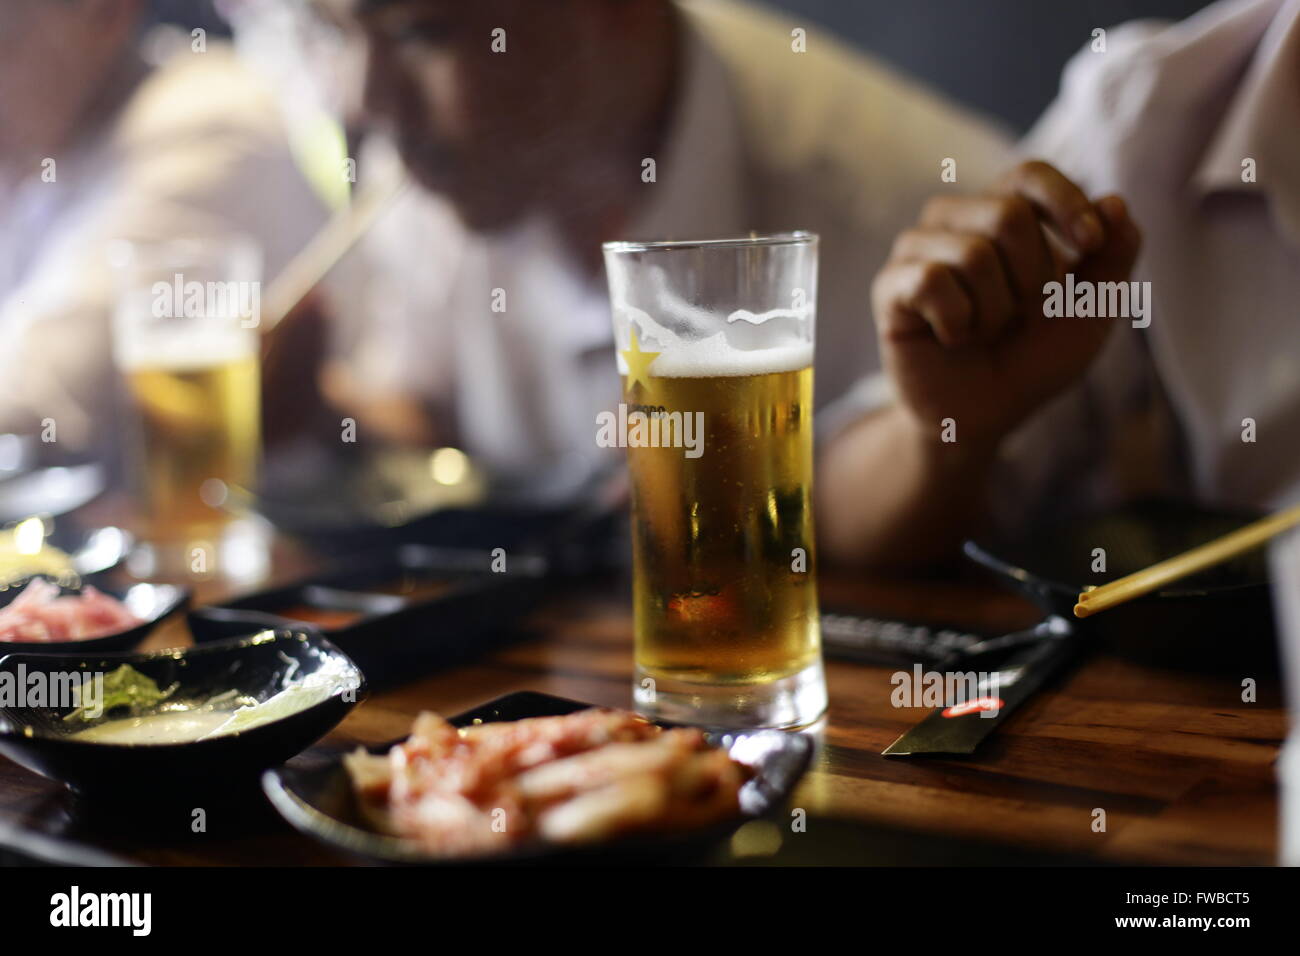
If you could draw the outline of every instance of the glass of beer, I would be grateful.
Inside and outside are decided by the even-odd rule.
[[[213,573],[238,525],[223,507],[230,486],[253,487],[260,451],[260,377],[259,373],[260,251],[255,243],[239,236],[118,245],[115,254],[119,284],[113,341],[125,407],[123,440],[127,476],[137,496],[146,540],[142,555],[145,571]]]
[[[828,704],[821,659],[812,516],[813,361],[818,237],[803,232],[730,240],[605,243],[604,249],[623,398],[604,438],[626,446],[631,480],[635,651],[634,700],[639,711],[653,718],[722,728],[799,727],[817,720]]]

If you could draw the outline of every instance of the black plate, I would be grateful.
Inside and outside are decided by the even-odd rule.
[[[105,467],[96,463],[54,465],[13,472],[0,472],[0,523],[12,522],[36,514],[59,516],[83,506],[98,496],[104,489],[106,482]]]
[[[1137,659],[1169,667],[1218,667],[1230,661],[1275,666],[1275,643],[1267,563],[1263,549],[1252,552],[1150,594],[1081,621],[1073,617],[1073,607],[1082,588],[1119,578],[1230,532],[1256,519],[1259,515],[1227,512],[1172,501],[1145,501],[1100,516],[1086,516],[1038,532],[1031,540],[966,542],[966,556],[996,573],[1045,612],[1070,619],[1080,630]],[[1106,572],[1092,572],[1093,550],[1105,549]]]
[[[625,567],[630,550],[626,543],[626,482],[623,467],[616,462],[589,475],[566,474],[563,469],[513,484],[490,480],[483,499],[473,504],[439,506],[423,500],[429,481],[426,453],[388,449],[360,455],[351,453],[305,464],[287,457],[263,469],[264,486],[254,490],[232,487],[228,505],[233,511],[254,510],[278,529],[326,553],[361,554],[392,549],[395,545],[414,544],[462,549],[505,549],[510,555],[528,553],[544,557],[550,575],[581,575]],[[415,454],[426,466],[412,469],[408,459]]]
[[[93,655],[80,658],[30,653],[12,653],[0,659],[0,673],[29,676],[38,671],[49,675],[74,671],[107,672],[127,663],[164,687],[179,682],[178,695],[199,696],[234,689],[263,701],[282,689],[289,678],[310,675],[328,662],[340,667],[340,685],[331,697],[303,710],[241,732],[183,744],[134,745],[75,740],[63,716],[73,707],[0,706],[0,751],[19,764],[90,796],[132,794],[145,799],[198,790],[220,791],[256,778],[257,773],[302,751],[336,726],[365,694],[364,677],[351,660],[322,637],[311,632],[283,630],[197,647],[144,654]],[[356,688],[349,700],[346,688]]]
[[[267,770],[262,779],[264,791],[280,814],[299,831],[341,851],[375,862],[388,864],[441,865],[478,862],[517,863],[542,860],[559,862],[610,861],[612,856],[659,861],[692,859],[703,854],[746,822],[777,810],[789,796],[809,763],[814,745],[806,735],[772,730],[731,735],[709,734],[712,743],[728,747],[735,758],[755,768],[757,774],[741,788],[741,816],[720,826],[668,836],[635,837],[578,849],[533,846],[494,857],[448,859],[433,857],[412,849],[405,841],[369,830],[359,816],[347,773],[340,758],[314,768],[284,767]],[[595,706],[534,691],[509,694],[449,720],[455,726],[566,714]],[[384,753],[397,741],[371,748],[372,753]]]
[[[128,651],[134,648],[163,621],[185,608],[190,601],[191,593],[189,589],[167,584],[138,583],[124,590],[100,587],[92,579],[91,583],[104,593],[121,601],[138,617],[142,619],[140,623],[125,630],[90,639],[61,642],[36,642],[0,641],[0,655],[10,652],[28,652],[66,657],[108,652]],[[0,589],[0,608],[6,606],[19,595],[29,581],[24,581],[11,587]],[[63,586],[62,593],[79,593],[81,586]]]
[[[576,511],[571,502],[588,502],[601,477],[558,471],[530,475],[528,481],[509,484],[484,476],[473,493],[466,491],[451,498],[430,480],[430,451],[404,448],[372,448],[360,453],[351,445],[347,452],[305,462],[285,453],[266,461],[260,488],[231,487],[230,508],[256,511],[281,531],[323,548],[359,550],[399,541],[516,549],[562,529]]]
[[[515,636],[508,625],[535,606],[544,593],[548,564],[540,555],[507,552],[503,571],[494,572],[491,551],[408,546],[360,555],[340,561],[336,569],[285,586],[257,592],[223,602],[220,606],[195,609],[187,617],[196,642],[219,640],[269,627],[306,626],[323,634],[355,660],[375,687],[411,679],[434,668],[448,666],[479,656]],[[433,596],[382,594],[375,589],[404,580],[443,583],[447,588]],[[316,620],[296,618],[285,612],[298,605],[324,612],[348,612],[356,618],[342,626],[324,626]]]

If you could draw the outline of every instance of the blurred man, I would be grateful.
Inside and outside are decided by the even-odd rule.
[[[1025,153],[1051,161],[1022,164],[994,191],[978,197],[940,197],[926,204],[915,227],[902,233],[874,285],[873,304],[889,387],[870,381],[855,396],[870,413],[841,433],[826,455],[821,476],[823,530],[832,556],[878,564],[924,563],[952,555],[960,538],[983,520],[1028,528],[1061,508],[1095,508],[1149,494],[1180,495],[1229,506],[1274,508],[1300,493],[1300,335],[1296,320],[1300,272],[1300,0],[1229,0],[1174,26],[1145,22],[1108,31],[1104,51],[1089,48],[1067,66],[1061,95],[1023,145]],[[1123,314],[1096,318],[1102,291],[1128,302]]]
[[[333,306],[341,328],[325,389],[367,429],[413,440],[458,442],[499,474],[583,476],[609,453],[594,441],[596,413],[617,403],[619,392],[599,242],[616,238],[709,238],[806,228],[822,235],[816,392],[825,407],[874,361],[873,335],[863,321],[870,275],[919,198],[951,179],[978,188],[1006,161],[1004,142],[996,132],[823,36],[737,3],[654,0],[477,0],[315,0],[312,9],[339,29],[358,72],[359,111],[373,134],[357,161],[360,180],[374,174],[384,144],[392,143],[415,184],[362,243],[359,271],[339,273]]]
[[[325,210],[297,172],[284,141],[274,100],[219,43],[184,36],[179,48],[159,67],[150,66],[137,48],[144,5],[138,0],[8,0],[0,6],[0,216],[6,225],[0,236],[0,360],[0,430],[38,431],[50,419],[60,446],[87,446],[113,438],[106,430],[109,389],[109,327],[114,295],[107,250],[113,239],[153,240],[243,232],[260,242],[267,275],[273,275],[322,223]]]

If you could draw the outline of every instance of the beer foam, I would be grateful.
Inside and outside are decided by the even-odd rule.
[[[755,313],[745,309],[739,309],[728,315],[726,321],[730,324],[739,321],[747,322],[752,325],[761,325],[775,318],[788,318],[800,321],[806,321],[811,318],[813,311],[811,307],[805,306],[798,308],[769,310],[762,313]]]
[[[243,360],[256,353],[256,343],[253,332],[241,333],[224,330],[219,333],[196,333],[193,329],[170,334],[128,335],[118,342],[115,351],[117,363],[124,371],[145,370],[161,370],[181,372],[198,371]]]
[[[656,377],[675,378],[729,377],[766,374],[801,370],[813,364],[813,346],[810,342],[797,341],[766,348],[747,350],[737,348],[728,343],[724,333],[720,332],[703,340],[673,346],[659,355],[650,367],[650,374]],[[620,355],[620,371],[627,371]]]

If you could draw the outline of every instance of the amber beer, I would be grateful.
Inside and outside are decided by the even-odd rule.
[[[670,411],[703,412],[704,439],[701,457],[691,460],[676,447],[630,448],[628,454],[633,487],[634,600],[636,656],[641,677],[659,681],[723,685],[760,684],[797,674],[819,660],[820,648],[813,556],[811,499],[813,370],[807,366],[757,374],[720,374],[695,377],[654,377],[646,401]]]
[[[133,407],[137,424],[135,473],[153,537],[170,538],[201,535],[219,528],[227,519],[212,496],[222,483],[250,487],[254,480],[260,443],[259,372],[257,356],[240,340],[227,340],[223,345],[208,349],[164,350],[159,354],[139,356],[124,369],[127,397]]]
[[[813,371],[817,237],[806,232],[718,240],[605,243],[605,257],[625,407],[654,417],[658,427],[634,428],[630,413],[625,439],[632,487],[635,656],[633,696],[638,711],[657,719],[722,728],[799,727],[815,721],[826,709],[815,576],[812,505]],[[670,434],[675,421],[692,427],[680,442]]]

